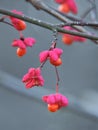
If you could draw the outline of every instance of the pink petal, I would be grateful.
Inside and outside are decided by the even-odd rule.
[[[68,99],[63,95],[59,93],[55,93],[57,94],[52,94],[43,96],[42,99],[42,100],[48,104],[58,104],[59,106],[59,110],[61,107],[65,107],[68,106]]]
[[[68,99],[64,96],[63,95],[61,99],[62,105],[63,106],[68,106]]]
[[[78,12],[77,6],[75,0],[68,0],[67,3],[69,7],[72,12],[72,13],[77,14]]]
[[[54,48],[53,50],[58,56],[59,58],[60,56],[63,52],[63,50],[59,48]]]
[[[13,25],[16,30],[21,31],[21,27],[20,23],[22,20],[16,18],[12,18],[11,21]],[[22,29],[23,30],[26,28]]]
[[[47,100],[47,103],[50,104],[55,104],[56,103],[54,95],[50,95]]]
[[[44,84],[44,80],[42,76],[40,76],[39,79],[40,82],[40,86],[43,86]]]
[[[63,28],[67,30],[73,30],[73,28],[69,26],[64,26]]]
[[[31,88],[35,86],[35,84],[34,80],[30,79],[32,80],[30,80],[27,82],[25,87],[28,89],[29,88]]]
[[[41,63],[47,60],[49,52],[48,50],[44,50],[46,51],[42,51],[39,55],[39,59]]]
[[[22,82],[26,82],[31,79],[33,79],[31,78],[36,75],[33,74],[35,74],[34,71],[35,69],[34,68],[30,68],[28,71],[28,73],[23,76],[22,81]]]
[[[23,13],[14,9],[14,10],[11,11],[16,14],[23,15]]]
[[[36,43],[36,40],[34,38],[28,37],[29,38],[25,38],[24,41],[25,45],[31,47]]]
[[[61,4],[65,3],[66,0],[54,0],[56,3]]]
[[[72,36],[75,42],[76,41],[81,42],[85,42],[86,40],[87,39],[82,37],[76,36],[68,35],[71,36]],[[64,29],[71,30],[73,30],[77,32],[78,31],[69,26],[65,26]],[[65,33],[64,35],[66,35]]]
[[[74,39],[75,41],[84,42],[86,41],[86,38],[81,37],[77,36],[74,36]]]
[[[40,76],[41,74],[41,69],[40,68],[36,68],[35,70],[35,74],[36,76]]]
[[[16,18],[12,18],[14,19],[11,19],[12,24],[16,27],[18,23],[20,20]]]
[[[56,102],[59,102],[60,101],[62,96],[60,95],[62,94],[57,93],[56,95],[55,93],[55,98]]]
[[[29,78],[29,75],[27,74],[25,74],[22,79],[22,82],[27,82]]]
[[[56,51],[49,51],[49,56],[51,60],[55,61],[59,58],[57,54],[57,53],[54,52]]]
[[[35,75],[35,68],[29,68],[28,73],[30,77],[36,76]]]
[[[12,12],[19,15],[23,15],[23,13],[19,11],[15,10],[12,10]],[[12,21],[16,19],[17,19],[17,18],[10,16],[9,17],[11,21]]]
[[[23,76],[22,81],[22,82],[26,83],[26,88],[30,88],[34,86],[43,86],[44,84],[44,80],[41,74],[41,72],[40,68],[35,69],[37,68],[31,68],[27,71],[29,72]]]
[[[23,41],[21,40],[14,40],[12,43],[13,48],[14,47],[18,47],[23,49],[27,48],[26,47]]]
[[[42,100],[47,103],[48,96],[46,96],[48,95],[44,96],[43,95]]]

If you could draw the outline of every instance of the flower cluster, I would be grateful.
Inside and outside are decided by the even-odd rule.
[[[60,4],[58,10],[63,13],[73,12],[71,13],[76,14],[78,13],[78,11],[77,6],[75,0],[55,0],[56,3]]]
[[[20,38],[18,39],[14,39],[12,43],[13,48],[14,47],[18,47],[16,51],[17,56],[21,57],[25,55],[27,51],[27,47],[32,47],[36,42],[36,40],[34,38],[30,37],[24,38],[23,33],[22,35],[22,31],[26,29],[26,23],[24,21],[14,17],[10,16],[8,18],[10,19],[11,23],[16,30],[19,31]],[[22,15],[23,17],[23,13],[19,11],[15,10],[13,10],[11,11],[15,14]]]
[[[59,48],[53,48],[53,49],[42,51],[39,56],[40,61],[41,63],[46,61],[48,58],[50,62],[52,65],[58,66],[62,64],[62,61],[60,57],[63,52],[63,50]]]
[[[11,22],[15,29],[19,31],[22,31],[26,29],[26,23],[24,21],[14,17],[10,16],[9,17]],[[16,14],[23,15],[23,13],[19,11],[15,10],[12,10],[12,12]]]
[[[85,42],[86,40],[86,38],[80,37],[79,36],[75,36],[68,34],[62,34],[62,42],[67,45],[70,45],[74,42]],[[64,29],[69,30],[76,31],[76,30],[69,26],[65,26],[67,27],[64,27]]]
[[[22,49],[26,49],[26,47],[32,47],[36,42],[37,41],[33,38],[29,37],[27,38],[22,38],[13,40],[12,45],[14,47],[18,47]]]
[[[56,46],[57,40],[57,35],[60,27],[66,29],[66,30],[70,30],[76,32],[77,32],[71,25],[69,26],[65,26],[61,23],[62,24],[57,24],[53,25],[47,24],[48,28],[52,30],[54,32],[52,44],[48,50],[43,50],[45,51],[40,52],[39,57],[40,64],[39,67],[35,68],[29,68],[27,73],[23,76],[22,81],[27,89],[32,88],[37,86],[37,87],[41,86],[41,88],[44,84],[44,79],[41,73],[42,73],[41,70],[47,60],[54,66],[56,74],[56,93],[45,95],[42,97],[42,101],[46,103],[47,105],[48,110],[51,112],[56,112],[62,108],[65,107],[67,107],[69,103],[67,97],[58,92],[58,88],[60,79],[59,76],[57,68],[59,66],[62,64],[62,60],[61,58],[63,51],[61,48],[57,48]],[[13,16],[5,16],[1,18],[1,22],[2,21],[12,26],[15,30],[17,30],[19,34],[19,38],[18,39],[14,39],[12,43],[12,47],[17,47],[16,54],[17,52],[17,56],[21,57],[25,55],[28,47],[32,47],[36,42],[35,38],[31,37],[23,37],[25,36],[21,33],[27,28],[27,26],[25,21],[29,21],[29,18],[25,19],[26,20],[24,21],[20,19],[23,19],[23,15],[25,15],[21,12],[16,10],[12,10]],[[77,14],[78,12],[77,4],[76,4],[75,0],[54,0],[54,2],[58,4],[58,12],[62,15],[60,16],[64,16],[66,15],[62,13],[70,13]],[[59,33],[62,37],[62,42],[67,45],[70,45],[74,42],[85,42],[86,40],[86,38],[81,37],[63,33]],[[8,19],[10,22],[3,21],[5,19],[3,18],[8,18]],[[17,17],[17,18],[15,17],[19,15],[22,16],[21,18]],[[33,24],[33,20],[32,18],[32,22]],[[69,19],[71,18],[70,16]],[[39,22],[41,23],[40,20]],[[74,20],[74,17],[73,18]],[[64,23],[64,20],[63,21]]]
[[[13,40],[12,45],[14,47],[18,47],[16,52],[19,57],[21,57],[26,54],[26,50],[27,52],[26,48],[28,47],[32,47],[36,42],[37,41],[33,38],[29,37],[28,38],[24,38],[16,39]]]
[[[23,76],[22,82],[25,83],[25,87],[27,88],[31,88],[35,86],[43,86],[44,84],[44,80],[41,74],[41,69],[39,68],[31,68],[27,71],[29,72]]]
[[[68,106],[68,99],[63,95],[59,93],[55,93],[55,94],[46,95],[42,97],[42,100],[46,103],[48,104],[48,110],[52,112],[55,112],[61,108],[64,107]]]
[[[22,81],[25,85],[25,89],[26,88],[28,89],[36,86],[40,87],[38,86],[43,86],[44,84],[44,79],[41,73],[41,69],[43,64],[48,60],[49,60],[52,65],[56,66],[60,66],[62,63],[61,56],[63,52],[63,50],[59,48],[56,48],[56,42],[52,42],[52,45],[49,50],[45,50],[40,53],[39,55],[39,59],[41,64],[40,67],[34,68],[29,68],[28,72],[23,76]],[[19,57],[21,57],[26,54],[27,50],[27,47],[32,47],[36,42],[36,40],[35,39],[31,37],[27,37],[27,38],[23,36],[22,31],[26,29],[26,23],[23,21],[17,18],[10,16],[7,17],[10,19],[11,23],[15,29],[19,32],[20,36],[20,38],[18,39],[14,39],[12,43],[13,48],[14,47],[17,47],[17,51],[16,52]],[[56,91],[56,94],[52,94],[45,96],[42,97],[42,100],[48,104],[48,110],[51,112],[55,112],[60,109],[60,108],[65,107],[68,105],[68,99],[64,96]],[[16,14],[23,15],[23,13],[19,11],[15,10],[12,10],[12,12]],[[56,85],[56,90],[58,90],[58,85]]]
[[[54,35],[54,40],[53,38],[52,44],[50,48],[50,49],[40,52],[39,56],[40,66],[36,68],[29,68],[28,72],[23,76],[22,81],[25,85],[25,88],[30,89],[28,88],[32,88],[36,86],[39,87],[44,85],[44,79],[41,73],[41,70],[44,64],[48,59],[50,63],[55,66],[56,76],[57,76],[56,89],[56,93],[54,94],[46,95],[42,97],[42,100],[46,103],[48,104],[48,110],[51,112],[55,112],[59,110],[60,108],[65,107],[68,105],[68,99],[63,95],[59,93],[58,92],[58,88],[59,76],[57,70],[57,66],[60,66],[62,63],[61,54],[62,56],[63,50],[60,48],[56,48],[56,35]],[[27,51],[27,47],[32,47],[36,42],[35,38],[29,37],[24,37],[22,33],[26,28],[26,24],[23,20],[16,18],[12,16],[7,16],[8,19],[10,19],[10,24],[8,25],[12,25],[18,32],[20,36],[19,39],[14,39],[12,43],[12,47],[17,47],[17,48],[16,52],[19,57],[21,57],[25,55]],[[19,11],[15,10],[13,10],[11,11],[15,14],[22,15],[23,17],[23,13]],[[61,0],[56,0],[54,1],[60,4],[66,3],[65,2],[65,0],[59,1]]]

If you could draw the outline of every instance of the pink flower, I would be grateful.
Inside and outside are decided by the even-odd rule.
[[[12,10],[12,12],[16,14],[23,15],[23,13],[19,11],[15,10]],[[10,20],[13,21],[15,19],[20,20],[12,16],[9,16]]]
[[[79,42],[85,42],[86,40],[87,39],[82,37],[76,36],[74,36],[74,41]]]
[[[25,29],[26,29],[26,23],[22,20],[19,19],[12,16],[9,16],[10,19],[13,26],[16,30],[21,31]],[[23,15],[22,12],[20,12],[16,10],[12,10],[12,12],[19,15]]]
[[[49,51],[48,50],[44,50],[46,51],[42,51],[39,55],[39,58],[41,63],[47,60],[47,59],[49,55]]]
[[[64,13],[64,12],[67,13],[70,11],[74,14],[77,14],[78,12],[77,5],[75,1],[76,0],[55,0],[56,3],[60,4],[59,8],[60,6],[59,11],[60,11]]]
[[[22,49],[25,49],[26,47],[26,46],[23,41],[19,39],[15,39],[14,41],[13,39],[12,46],[14,47],[18,47]]]
[[[66,2],[70,10],[71,11],[73,12],[71,13],[77,14],[78,12],[77,6],[75,0],[67,0]]]
[[[22,38],[13,40],[12,45],[14,47],[18,47],[22,49],[25,49],[27,47],[32,47],[36,42],[37,41],[33,38],[27,37],[29,38]]]
[[[32,47],[32,44],[33,46],[36,42],[37,41],[33,38],[29,37],[27,38],[25,38],[24,41],[25,45],[31,47]]]
[[[54,61],[55,61],[60,57],[63,52],[63,50],[59,48],[54,48],[54,49],[42,51],[39,56],[40,61],[41,63],[47,60],[48,58]]]
[[[54,0],[56,3],[61,4],[66,2],[68,0]]]
[[[42,100],[46,103],[51,106],[57,104],[55,105],[59,107],[56,107],[56,110],[60,109],[60,108],[68,106],[68,99],[63,95],[59,93],[55,93],[55,94],[46,95],[42,97]],[[52,112],[54,112],[53,109],[52,107]]]
[[[24,84],[25,82],[25,87],[27,88],[31,88],[35,86],[43,86],[44,84],[44,80],[41,74],[41,72],[40,68],[31,68],[27,71],[29,72],[23,76],[22,81]]]
[[[72,42],[85,42],[86,40],[87,39],[79,36],[76,36],[68,34],[63,34],[63,37],[61,38],[66,37],[66,39],[70,39],[68,38],[72,39]],[[76,32],[78,31],[73,28],[69,26],[65,26],[64,29],[69,30],[76,31]],[[62,41],[64,41],[63,39]],[[66,42],[65,44],[67,44]],[[67,43],[67,40],[66,41]]]

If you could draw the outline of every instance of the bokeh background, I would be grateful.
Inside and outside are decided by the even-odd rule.
[[[60,110],[59,112],[53,113],[48,112],[46,104],[43,103],[41,99],[42,96],[52,93],[55,93],[55,89],[56,77],[54,67],[47,62],[42,70],[42,74],[45,79],[45,84],[43,88],[39,88],[37,87],[32,89],[26,90],[21,80],[23,76],[28,70],[28,68],[33,67],[38,67],[40,63],[39,62],[38,56],[41,51],[49,48],[53,39],[53,33],[49,30],[40,27],[35,25],[27,24],[27,29],[23,33],[25,37],[35,37],[37,40],[36,46],[35,44],[33,48],[28,48],[28,53],[23,57],[19,59],[16,55],[16,49],[11,46],[12,40],[19,37],[18,32],[11,27],[0,22],[0,130],[44,130],[72,130],[72,129],[76,130],[80,129],[81,130],[98,130],[98,46],[89,40],[84,43],[75,43],[70,46],[64,45],[61,40],[61,36],[58,36],[58,47],[61,47],[64,51],[62,58],[63,62],[62,66],[58,67],[58,71],[60,76],[60,87],[59,92],[67,96],[69,100],[69,106]],[[0,8],[11,10],[15,9],[23,12],[27,16],[53,23],[59,23],[59,21],[48,14],[42,11],[38,11],[33,7],[29,4],[22,0],[10,0],[8,1],[4,0],[0,0]],[[90,7],[87,0],[76,0],[79,8],[79,12],[78,16],[81,16],[86,9]],[[43,0],[48,4],[56,8],[59,5],[54,4],[52,0]],[[90,14],[89,16],[85,19],[90,19]],[[96,0],[96,6],[98,3],[98,1]]]

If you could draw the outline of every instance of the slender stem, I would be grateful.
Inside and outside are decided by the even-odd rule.
[[[2,23],[4,23],[13,27],[14,26],[10,23],[6,21],[2,21]]]
[[[48,50],[50,51],[51,50],[55,48],[56,46],[56,40],[58,40],[54,38],[52,42],[52,44]],[[42,64],[41,62],[40,68],[44,68],[43,67],[47,61],[48,59],[48,55],[46,59]]]
[[[6,21],[4,21],[6,17],[7,19],[7,16],[3,16],[0,18],[0,22],[4,23],[13,27],[14,26],[10,23]]]
[[[60,92],[59,91],[59,85],[60,84],[56,83],[56,93]]]
[[[90,13],[91,21],[96,22],[97,22],[97,16],[96,5],[95,0],[89,0],[90,6],[91,7],[95,6],[94,7],[93,9]]]
[[[82,14],[81,18],[83,19],[96,7],[94,5],[88,9]]]
[[[56,66],[55,66],[56,78],[57,79],[56,84],[56,92],[60,91],[58,90],[59,88],[59,82],[60,80],[58,71]]]
[[[47,60],[47,58],[42,64],[41,62],[40,68],[42,69]]]

